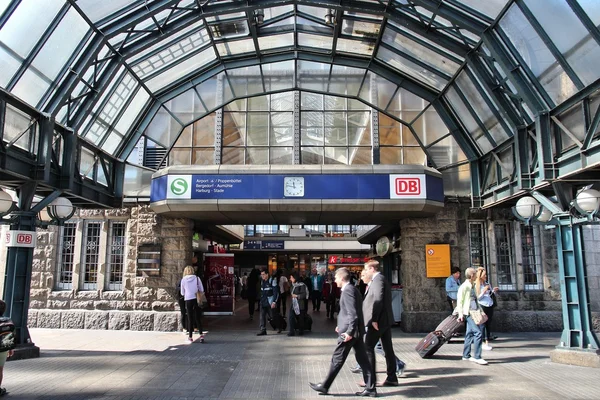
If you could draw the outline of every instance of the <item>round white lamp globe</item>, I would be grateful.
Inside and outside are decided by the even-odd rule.
[[[538,217],[537,220],[544,223],[547,222],[548,222],[552,219],[553,215],[551,211],[544,207],[542,207],[542,209],[541,213]]]
[[[539,213],[541,207],[538,201],[534,198],[530,196],[526,196],[518,200],[515,207],[517,214],[526,219],[533,217]]]
[[[0,190],[0,213],[4,213],[8,211],[11,207],[13,204],[13,200],[11,196],[6,192],[1,189]]]
[[[58,218],[63,219],[69,217],[73,210],[73,206],[70,200],[66,198],[62,197],[58,197],[47,207],[50,208],[50,214]]]
[[[596,190],[592,189],[587,189],[582,191],[578,194],[576,198],[577,206],[587,213],[591,213],[597,211],[599,207],[600,203],[600,192]]]

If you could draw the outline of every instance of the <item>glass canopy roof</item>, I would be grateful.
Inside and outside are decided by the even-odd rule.
[[[449,176],[459,174],[469,162],[493,153],[501,165],[517,129],[533,125],[537,116],[553,110],[596,84],[600,76],[600,2],[593,0],[351,0],[341,3],[311,0],[291,1],[175,0],[0,0],[0,86],[75,131],[80,136],[108,153],[130,161],[141,138],[170,150],[186,127],[238,99],[297,90],[355,99],[410,128],[432,166],[449,169]],[[413,124],[426,114],[412,115],[409,121],[397,104],[401,91],[410,93],[423,102],[422,112],[435,111],[443,131],[435,133],[435,140],[423,138]],[[428,147],[439,141],[449,142],[464,155],[458,164],[437,165]]]

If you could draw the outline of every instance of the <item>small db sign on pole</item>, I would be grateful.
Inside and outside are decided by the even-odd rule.
[[[22,231],[13,230],[6,232],[5,241],[7,247],[23,247],[34,248],[36,245],[36,241],[37,237],[36,232],[32,231]]]

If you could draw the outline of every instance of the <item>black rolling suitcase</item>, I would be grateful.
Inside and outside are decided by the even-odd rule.
[[[269,319],[269,322],[274,331],[275,330],[282,329],[280,330],[285,331],[287,328],[287,322],[283,316],[281,314],[277,313],[274,319]]]
[[[464,323],[457,320],[458,315],[451,315],[447,317],[436,327],[435,331],[440,331],[448,342],[454,334],[460,331],[464,327]]]
[[[435,331],[430,333],[418,343],[415,349],[422,358],[428,358],[435,354],[442,345],[446,343],[446,339],[440,331]]]
[[[310,331],[312,330],[312,325],[313,321],[311,316],[305,313],[304,324],[304,329]]]

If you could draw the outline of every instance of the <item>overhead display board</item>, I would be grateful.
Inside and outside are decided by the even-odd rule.
[[[333,174],[281,175],[249,174],[245,175],[188,174],[184,175],[164,175],[152,180],[151,202],[175,199],[188,199],[192,200],[203,199],[311,199],[414,199],[443,201],[442,179],[424,174],[375,174],[349,175]]]

